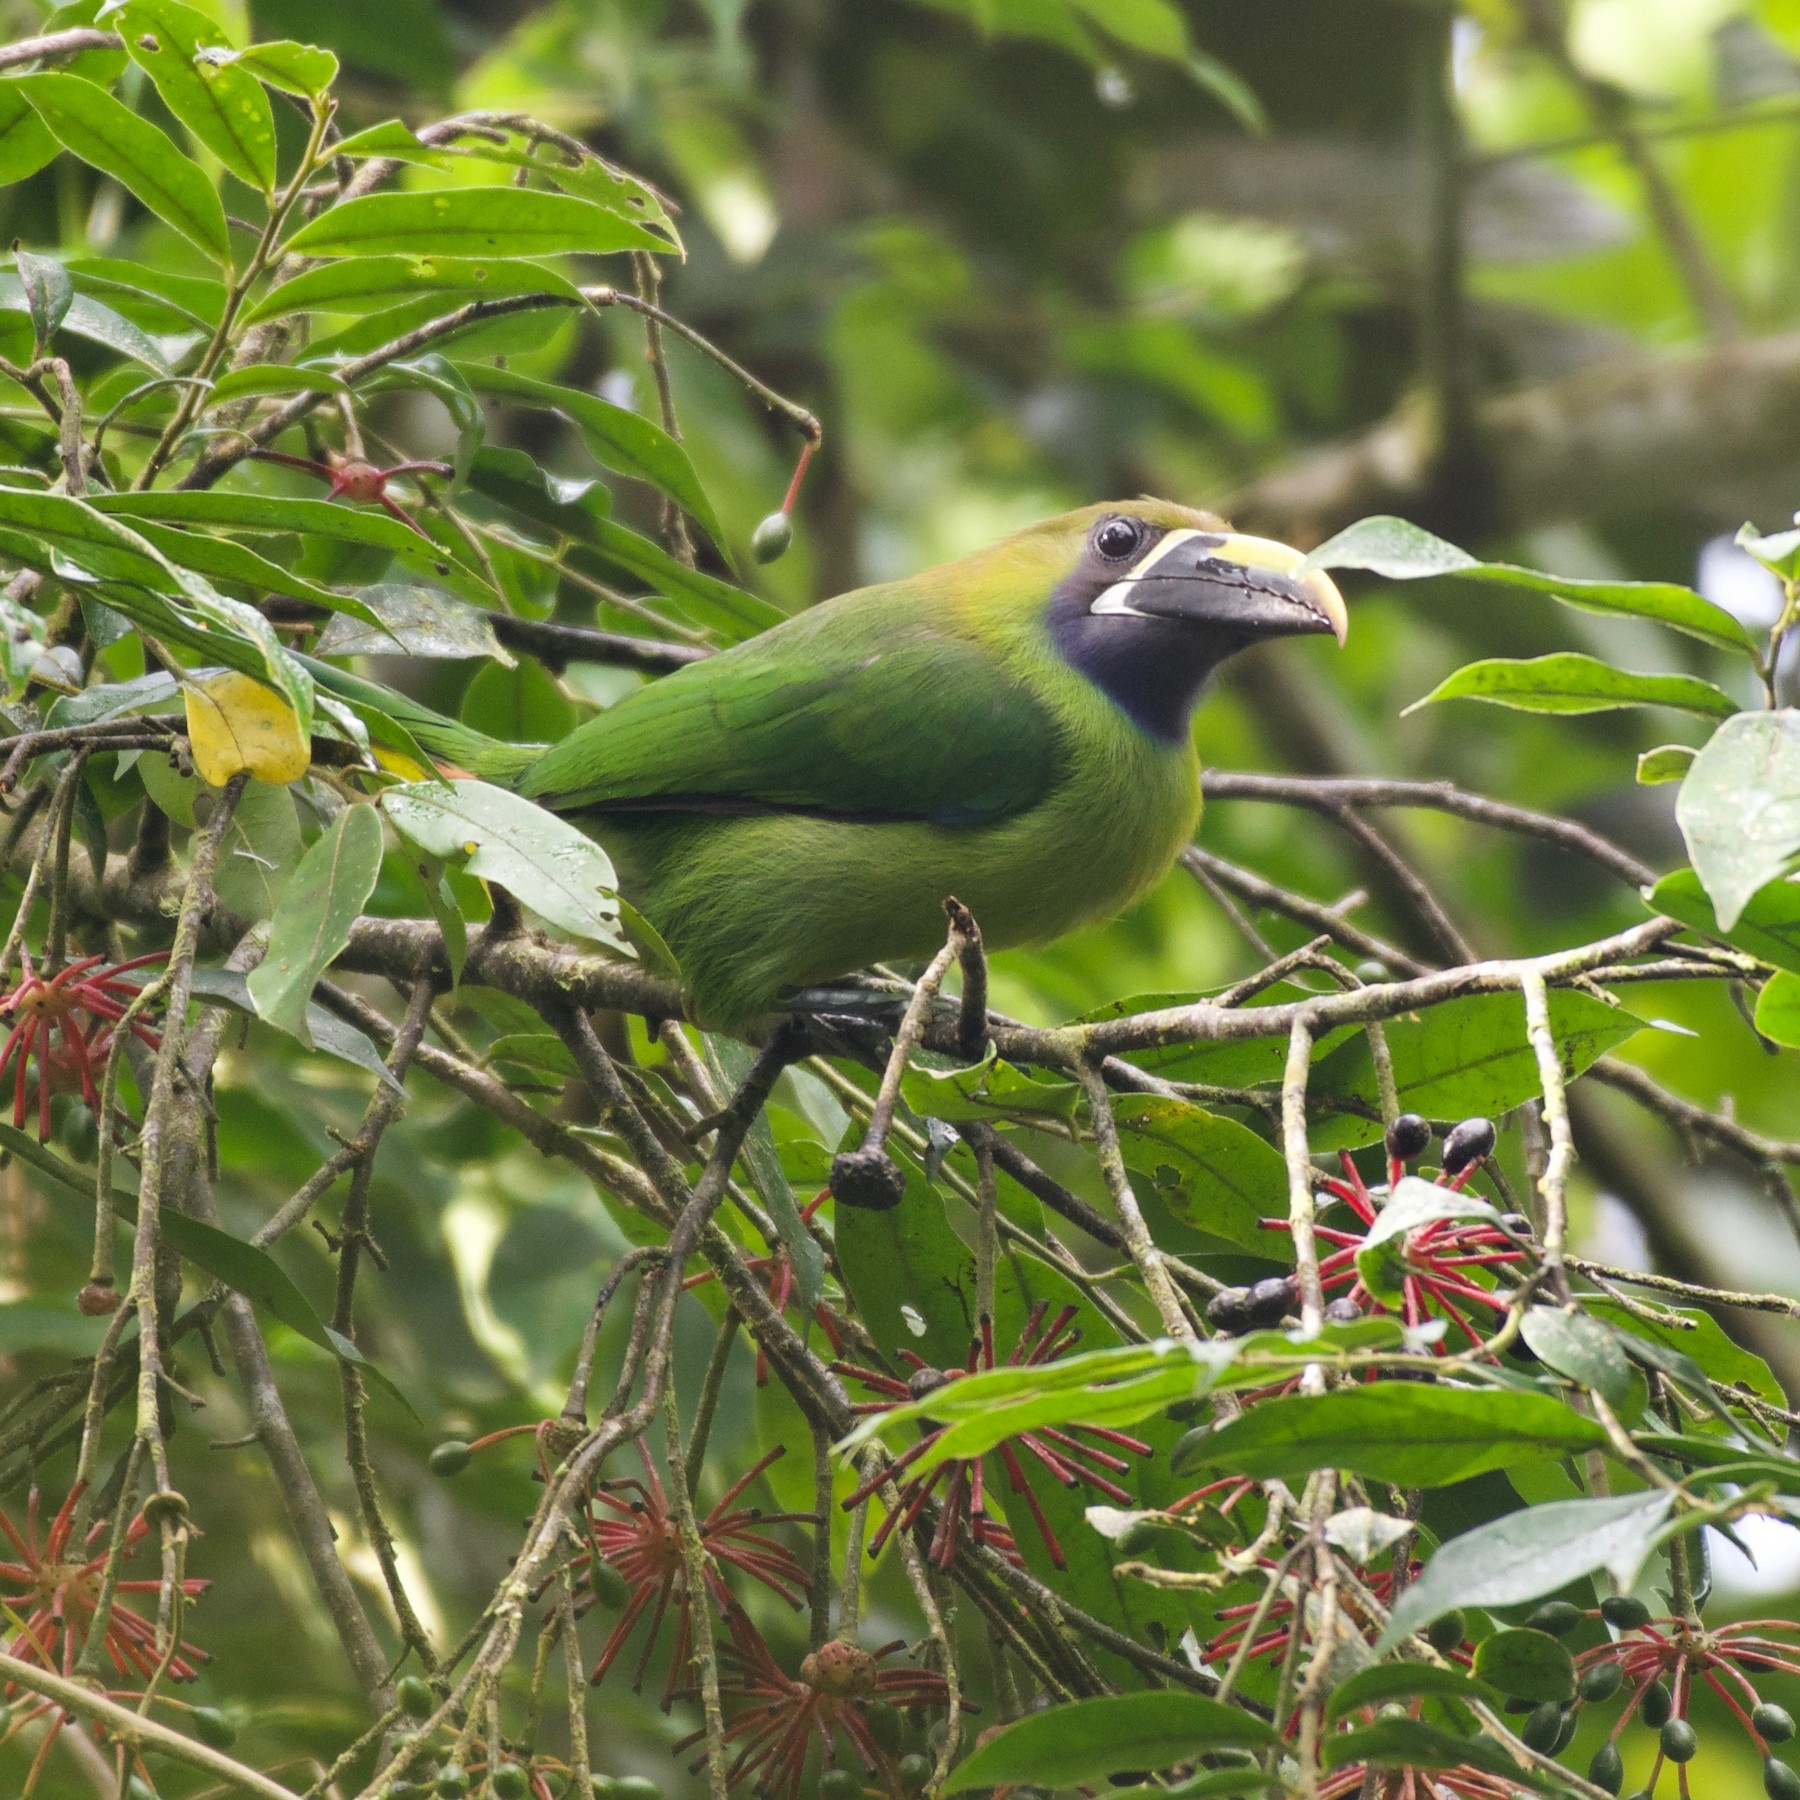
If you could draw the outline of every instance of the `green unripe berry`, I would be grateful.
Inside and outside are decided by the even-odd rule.
[[[1552,1746],[1552,1754],[1559,1755],[1566,1750],[1576,1733],[1579,1721],[1579,1709],[1571,1705],[1563,1708],[1557,1737]]]
[[[819,1778],[817,1790],[818,1800],[858,1800],[862,1792],[862,1784],[853,1772],[845,1768],[833,1768],[823,1772]]]
[[[1426,1633],[1427,1640],[1432,1647],[1442,1653],[1448,1653],[1461,1645],[1466,1634],[1466,1622],[1464,1614],[1459,1610],[1453,1610],[1432,1623]]]
[[[63,1145],[71,1157],[79,1163],[86,1164],[94,1159],[98,1148],[98,1129],[94,1112],[84,1103],[78,1101],[70,1106],[61,1123],[60,1136]]]
[[[237,1742],[238,1728],[232,1719],[219,1709],[211,1707],[195,1707],[189,1717],[194,1736],[210,1747],[221,1750],[229,1749]]]
[[[452,1439],[438,1444],[428,1455],[428,1467],[433,1474],[441,1478],[447,1478],[459,1474],[468,1467],[471,1459],[470,1446],[465,1441]]]
[[[1697,1733],[1689,1722],[1682,1718],[1671,1718],[1661,1728],[1660,1741],[1663,1754],[1672,1762],[1682,1764],[1691,1760],[1698,1750]]]
[[[1580,1623],[1582,1616],[1581,1610],[1568,1601],[1551,1600],[1536,1608],[1525,1621],[1526,1626],[1559,1638],[1565,1636]]]
[[[1640,1628],[1648,1622],[1651,1616],[1650,1607],[1632,1595],[1613,1595],[1600,1602],[1601,1617],[1609,1624],[1622,1632]]]
[[[469,1776],[459,1764],[452,1762],[444,1765],[439,1771],[433,1784],[434,1792],[443,1800],[461,1800],[469,1791]]]
[[[921,1793],[929,1780],[932,1770],[932,1763],[923,1755],[915,1753],[902,1757],[897,1768],[903,1792],[910,1794]]]
[[[420,1676],[410,1675],[398,1680],[395,1691],[397,1701],[403,1713],[416,1720],[422,1720],[430,1716],[435,1707],[435,1697],[428,1683]]]
[[[872,1698],[863,1703],[863,1715],[871,1736],[878,1747],[888,1756],[898,1756],[902,1753],[905,1731],[904,1722],[899,1711],[889,1703],[878,1698]]]
[[[1786,1742],[1795,1735],[1796,1726],[1793,1718],[1782,1706],[1765,1702],[1756,1706],[1751,1715],[1752,1725],[1761,1737],[1771,1743]]]
[[[489,1785],[496,1800],[525,1800],[529,1792],[530,1780],[528,1771],[518,1763],[507,1762],[494,1767],[489,1776]]]
[[[1800,1800],[1800,1775],[1788,1766],[1771,1757],[1765,1760],[1763,1768],[1763,1785],[1769,1800]]]
[[[1659,1729],[1670,1719],[1673,1709],[1672,1694],[1667,1684],[1659,1680],[1646,1689],[1640,1707],[1640,1715],[1645,1725],[1653,1729]]]
[[[1562,1726],[1562,1708],[1557,1701],[1545,1701],[1535,1706],[1528,1715],[1519,1735],[1524,1743],[1533,1750],[1546,1754],[1550,1753]]]
[[[1622,1756],[1615,1743],[1608,1741],[1598,1748],[1589,1763],[1587,1774],[1589,1780],[1609,1793],[1617,1795],[1622,1784],[1624,1768]]]
[[[623,1577],[613,1565],[603,1559],[596,1558],[591,1562],[588,1574],[588,1585],[597,1603],[609,1609],[615,1610],[623,1606],[629,1596],[629,1589]]]
[[[790,547],[793,533],[791,520],[787,512],[777,511],[764,517],[756,527],[751,540],[752,555],[758,564],[767,564],[779,559]]]
[[[651,1778],[640,1776],[613,1777],[610,1793],[613,1800],[662,1800],[661,1786]]]
[[[1577,1693],[1582,1700],[1596,1703],[1608,1700],[1619,1690],[1623,1682],[1623,1672],[1618,1662],[1611,1659],[1597,1662],[1584,1671],[1577,1685]]]

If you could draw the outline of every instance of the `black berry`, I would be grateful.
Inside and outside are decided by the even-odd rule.
[[[1537,1607],[1526,1619],[1525,1626],[1559,1638],[1566,1635],[1578,1625],[1582,1617],[1581,1610],[1568,1601],[1552,1600]]]
[[[1698,1746],[1697,1732],[1685,1718],[1671,1718],[1661,1728],[1660,1741],[1663,1754],[1672,1762],[1680,1764],[1690,1761],[1696,1753]]]
[[[1785,1742],[1793,1738],[1796,1728],[1794,1718],[1781,1706],[1767,1702],[1757,1705],[1751,1715],[1752,1726],[1767,1742],[1776,1743]]]
[[[1622,1755],[1615,1744],[1609,1741],[1602,1744],[1595,1752],[1588,1766],[1588,1779],[1611,1794],[1617,1794],[1621,1786],[1624,1772]]]
[[[1430,1143],[1432,1134],[1428,1122],[1418,1114],[1406,1113],[1398,1116],[1385,1132],[1385,1145],[1389,1156],[1404,1163],[1410,1163],[1421,1156]]]
[[[1471,1118],[1463,1121],[1452,1129],[1444,1139],[1441,1162],[1444,1170],[1453,1176],[1482,1161],[1492,1154],[1496,1141],[1496,1127],[1488,1118]]]

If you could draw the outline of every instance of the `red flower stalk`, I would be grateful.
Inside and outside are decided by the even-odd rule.
[[[727,1772],[730,1785],[754,1776],[758,1791],[777,1800],[797,1800],[811,1742],[818,1739],[826,1767],[834,1766],[838,1732],[847,1738],[865,1770],[880,1772],[891,1795],[900,1793],[892,1759],[875,1739],[864,1709],[875,1698],[899,1708],[948,1705],[948,1688],[941,1673],[913,1667],[879,1668],[879,1662],[905,1646],[898,1640],[870,1654],[841,1639],[832,1639],[802,1659],[798,1679],[786,1675],[743,1611],[733,1608],[726,1617],[730,1641],[720,1644],[720,1695],[749,1702],[726,1723],[725,1739],[738,1750]],[[673,1746],[679,1754],[704,1738],[699,1730]]]
[[[792,1258],[786,1244],[775,1246],[772,1254],[747,1260],[746,1268],[764,1278],[771,1303],[778,1312],[785,1312],[793,1298],[795,1274]],[[831,1308],[821,1299],[814,1308],[814,1318],[836,1355],[844,1348],[844,1335]],[[766,1352],[759,1344],[756,1355],[755,1377],[758,1387],[766,1385],[769,1372]],[[824,1201],[832,1196],[828,1187],[820,1192],[800,1213],[802,1221],[810,1221]],[[707,1270],[686,1279],[683,1287],[691,1289],[717,1278],[715,1271]]]
[[[1028,1483],[1015,1444],[1025,1449],[1064,1487],[1085,1483],[1124,1506],[1133,1498],[1109,1476],[1129,1470],[1127,1460],[1079,1440],[1088,1437],[1144,1457],[1152,1453],[1150,1444],[1100,1425],[1072,1424],[1065,1429],[1046,1427],[1002,1442],[996,1448],[1013,1492],[1023,1500],[1056,1567],[1065,1567],[1064,1552]],[[966,1518],[974,1541],[1016,1554],[1012,1533],[987,1513],[983,1465],[978,1458],[948,1460],[900,1485],[900,1502],[869,1541],[869,1555],[876,1556],[896,1527],[909,1529],[939,1485],[945,1490],[928,1558],[942,1568],[953,1561],[957,1531]],[[858,1415],[875,1415],[920,1399],[965,1376],[997,1366],[992,1321],[983,1316],[963,1369],[938,1369],[906,1349],[898,1354],[914,1371],[908,1380],[840,1361],[831,1366],[885,1398],[855,1406]],[[1068,1304],[1045,1326],[1046,1301],[1035,1304],[1006,1366],[1047,1364],[1074,1347],[1082,1334],[1071,1325],[1078,1308]],[[900,1479],[906,1469],[926,1455],[947,1428],[931,1424],[916,1443],[864,1483],[842,1503],[846,1511],[858,1505],[889,1478]]]
[[[678,1522],[649,1453],[639,1442],[646,1480],[629,1479],[604,1484],[596,1493],[587,1526],[591,1548],[583,1557],[604,1560],[622,1577],[630,1593],[624,1611],[601,1652],[591,1678],[596,1684],[603,1680],[644,1613],[654,1607],[651,1626],[634,1674],[633,1691],[641,1691],[651,1651],[671,1600],[676,1603],[678,1624],[673,1657],[661,1704],[666,1712],[693,1658],[692,1598],[687,1589]],[[809,1590],[810,1576],[788,1549],[759,1528],[772,1523],[815,1522],[811,1513],[763,1513],[760,1509],[733,1505],[746,1488],[786,1451],[778,1445],[733,1484],[697,1526],[708,1556],[707,1589],[722,1611],[732,1610],[735,1601],[717,1566],[727,1564],[754,1578],[798,1609]],[[594,1590],[591,1568],[585,1584]]]
[[[1515,1800],[1521,1785],[1466,1765],[1447,1770],[1399,1768],[1371,1768],[1358,1762],[1324,1773],[1317,1788],[1321,1800],[1347,1800],[1368,1792],[1376,1800],[1437,1800],[1445,1794],[1464,1800]],[[1375,1785],[1365,1789],[1365,1781],[1373,1775]]]
[[[1286,1654],[1293,1625],[1295,1602],[1290,1596],[1279,1595],[1266,1612],[1259,1637],[1250,1644],[1247,1657],[1282,1659]],[[1214,1616],[1221,1626],[1201,1650],[1202,1661],[1210,1663],[1224,1660],[1235,1654],[1243,1640],[1249,1622],[1258,1609],[1257,1601],[1219,1609]],[[1363,1581],[1370,1593],[1386,1607],[1393,1589],[1394,1573],[1391,1569],[1364,1573]],[[1470,1662],[1469,1652],[1459,1649],[1450,1652],[1451,1659],[1465,1664]],[[1259,1567],[1270,1573],[1278,1566],[1272,1559],[1262,1558]],[[1409,1580],[1417,1573],[1422,1564],[1415,1560],[1410,1565]]]
[[[29,951],[21,946],[22,979],[0,1002],[0,1022],[14,1022],[0,1054],[0,1075],[17,1054],[13,1124],[22,1130],[28,1114],[28,1063],[35,1060],[37,1072],[36,1097],[40,1142],[50,1137],[50,1101],[53,1092],[78,1090],[97,1112],[100,1106],[96,1069],[103,1068],[113,1026],[139,991],[120,976],[165,958],[166,950],[107,966],[103,956],[93,955],[68,964],[51,978],[35,973]],[[157,1048],[160,1040],[148,1026],[134,1018],[131,1029],[148,1047]]]
[[[1404,1246],[1406,1271],[1401,1284],[1401,1318],[1411,1327],[1435,1316],[1446,1321],[1474,1346],[1483,1342],[1483,1335],[1464,1310],[1477,1305],[1502,1318],[1508,1310],[1506,1297],[1479,1284],[1478,1275],[1529,1261],[1529,1251],[1515,1238],[1488,1221],[1447,1219],[1426,1223],[1407,1235]],[[1339,1293],[1363,1310],[1383,1312],[1390,1310],[1363,1285],[1355,1259],[1363,1246],[1363,1233],[1315,1225],[1315,1236],[1334,1249],[1320,1259],[1320,1286],[1327,1295]],[[1348,1205],[1367,1229],[1377,1218],[1377,1205],[1348,1151],[1341,1151],[1342,1179],[1322,1178],[1321,1187]],[[1450,1177],[1441,1173],[1436,1184],[1458,1192],[1479,1164],[1471,1163]],[[1286,1219],[1263,1220],[1264,1229],[1290,1230]],[[1433,1347],[1438,1355],[1446,1354],[1447,1340]]]
[[[109,1520],[96,1521],[83,1544],[71,1553],[73,1518],[84,1484],[74,1486],[40,1538],[39,1490],[31,1489],[23,1531],[0,1509],[0,1533],[13,1549],[17,1561],[0,1561],[0,1605],[24,1620],[6,1647],[11,1656],[71,1679],[95,1620],[108,1550],[104,1541]],[[162,1661],[155,1625],[126,1604],[125,1596],[158,1594],[161,1582],[153,1579],[119,1579],[104,1631],[103,1645],[120,1678],[149,1680]],[[25,1787],[29,1790],[67,1716],[53,1702],[35,1702],[14,1713],[11,1731],[48,1714],[52,1721]],[[205,1653],[188,1646],[171,1657],[166,1674],[175,1682],[195,1679],[195,1663],[207,1660]],[[151,1529],[140,1511],[126,1528],[125,1557],[132,1556]],[[186,1596],[198,1598],[211,1584],[195,1577],[182,1583]],[[11,1701],[19,1690],[16,1683],[0,1688],[0,1700]]]
[[[424,473],[450,478],[454,472],[451,465],[434,461],[404,461],[383,469],[359,457],[346,457],[332,452],[327,462],[266,450],[251,451],[256,458],[306,470],[329,482],[328,499],[346,498],[354,502],[379,504],[396,520],[432,544],[429,534],[387,493],[387,485],[395,476]]]

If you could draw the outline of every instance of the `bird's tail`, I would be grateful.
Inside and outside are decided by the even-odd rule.
[[[390,688],[303,654],[300,658],[318,687],[361,712],[381,714],[402,727],[416,745],[436,761],[498,784],[510,786],[544,753],[545,745],[517,745],[493,737],[418,702]],[[390,744],[384,748],[404,754],[404,745]]]

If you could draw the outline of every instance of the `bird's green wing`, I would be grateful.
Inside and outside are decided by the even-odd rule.
[[[1030,807],[1056,779],[1062,750],[1049,710],[980,645],[934,621],[894,590],[817,608],[741,646],[652,683],[585,724],[552,748],[526,774],[521,790],[564,811],[802,812],[857,819],[923,819],[946,825],[980,824]]]

